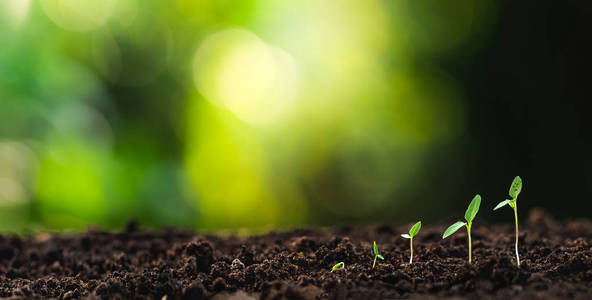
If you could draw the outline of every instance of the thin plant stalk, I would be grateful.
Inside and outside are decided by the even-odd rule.
[[[372,267],[373,269],[375,267],[377,256],[376,257],[375,255],[374,260]]]
[[[411,238],[410,241],[410,260],[409,264],[412,264],[413,260],[413,238]]]
[[[342,269],[346,268],[345,267],[344,262],[340,262],[338,263],[332,267],[331,272],[332,272],[341,268]]]
[[[518,204],[514,203],[515,225],[516,232],[515,243],[515,249],[517,261],[517,265],[520,266],[520,261],[518,249],[519,232],[518,225],[517,206],[517,205]]]
[[[471,264],[472,260],[472,251],[471,234],[471,223],[470,221],[467,225],[468,240],[469,254],[469,264]]]

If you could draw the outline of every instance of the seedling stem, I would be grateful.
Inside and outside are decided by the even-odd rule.
[[[413,260],[413,240],[411,237],[410,242],[410,259],[409,264],[412,264]]]
[[[517,260],[517,265],[520,266],[520,261],[518,249],[518,241],[519,235],[518,222],[517,209],[517,205],[515,202],[513,208],[514,209],[515,219],[515,228],[516,232],[515,237],[515,252]]]
[[[471,264],[472,258],[472,249],[471,236],[471,232],[470,234],[472,222],[469,222],[467,225],[468,240],[469,254],[469,264]]]
[[[341,268],[341,269],[345,268],[344,263],[345,262],[340,262],[338,263],[332,267],[331,272],[332,272],[336,270]]]

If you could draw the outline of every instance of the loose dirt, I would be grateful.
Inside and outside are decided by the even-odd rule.
[[[514,229],[512,225],[486,226],[477,220],[472,230],[473,248],[473,264],[467,262],[467,238],[464,230],[443,241],[441,236],[445,226],[425,226],[414,240],[414,264],[409,265],[409,243],[399,236],[410,227],[370,226],[297,230],[244,238],[232,237],[226,238],[173,229],[154,231],[140,230],[131,222],[123,232],[115,233],[91,230],[79,235],[38,234],[30,237],[0,236],[0,297],[18,298],[99,299],[215,299],[447,299],[592,299],[592,224],[584,219],[558,223],[540,210],[533,210],[521,228],[520,241],[521,267],[516,267],[514,253]],[[372,243],[375,239],[384,258],[372,269]],[[339,262],[345,262],[345,268],[330,273],[330,267]]]

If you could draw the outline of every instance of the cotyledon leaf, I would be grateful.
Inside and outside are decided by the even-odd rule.
[[[502,201],[493,209],[494,211],[504,206],[509,204],[512,200],[505,200],[503,201]]]
[[[466,225],[466,223],[461,221],[459,221],[450,226],[446,229],[443,235],[443,239],[444,239],[449,236],[456,232],[457,230]]]

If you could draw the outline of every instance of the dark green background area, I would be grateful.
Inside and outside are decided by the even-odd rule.
[[[169,225],[205,229],[245,228],[263,230],[298,226],[366,223],[449,222],[461,217],[471,198],[478,193],[484,197],[477,220],[511,222],[511,210],[491,211],[495,204],[507,198],[508,187],[516,174],[523,178],[524,186],[518,204],[521,219],[534,207],[543,207],[559,218],[591,217],[592,206],[586,197],[592,192],[591,123],[589,117],[592,23],[592,5],[577,1],[280,1],[263,0],[241,1],[90,1],[84,4],[69,0],[7,0],[0,4],[0,231],[25,232],[43,229],[81,229],[93,225],[116,229],[132,218],[149,227]]]

